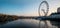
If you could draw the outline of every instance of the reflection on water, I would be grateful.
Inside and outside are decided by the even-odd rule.
[[[19,19],[11,22],[5,23],[7,24],[0,25],[0,28],[9,28],[14,27],[15,28],[22,27],[26,28],[24,27],[31,28],[37,28],[42,27],[40,28],[45,28],[46,25],[45,25],[44,21],[41,21],[40,23],[40,27],[39,24],[39,20],[31,19]],[[48,20],[47,22],[49,27],[51,28],[58,28],[55,26],[52,27],[52,26]]]

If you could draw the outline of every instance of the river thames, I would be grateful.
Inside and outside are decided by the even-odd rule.
[[[5,24],[0,25],[0,28],[40,28],[38,27],[43,28],[47,28],[47,27],[44,22],[45,21],[41,21],[33,19],[19,19],[14,21],[13,21],[5,23]],[[46,24],[50,27],[48,28],[59,28],[56,26],[52,26],[50,22],[51,21],[47,21],[48,24]],[[40,21],[40,25],[39,23]]]

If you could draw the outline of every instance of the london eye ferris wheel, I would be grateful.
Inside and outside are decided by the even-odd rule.
[[[38,11],[39,16],[47,16],[49,10],[49,6],[47,1],[42,1],[44,2],[41,2],[39,6]]]

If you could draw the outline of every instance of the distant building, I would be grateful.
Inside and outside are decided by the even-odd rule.
[[[53,13],[50,15],[60,15],[60,6],[57,10],[57,13]]]
[[[60,6],[57,10],[57,13],[60,13]]]

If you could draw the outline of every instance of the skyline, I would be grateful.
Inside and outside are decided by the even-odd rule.
[[[45,0],[1,0],[0,0],[0,13],[13,15],[26,16],[38,16],[38,12],[39,4],[43,1]],[[58,7],[60,7],[60,3],[59,2],[60,0],[46,0],[48,2],[49,6],[49,14],[48,12],[49,15],[54,12],[56,12]]]

